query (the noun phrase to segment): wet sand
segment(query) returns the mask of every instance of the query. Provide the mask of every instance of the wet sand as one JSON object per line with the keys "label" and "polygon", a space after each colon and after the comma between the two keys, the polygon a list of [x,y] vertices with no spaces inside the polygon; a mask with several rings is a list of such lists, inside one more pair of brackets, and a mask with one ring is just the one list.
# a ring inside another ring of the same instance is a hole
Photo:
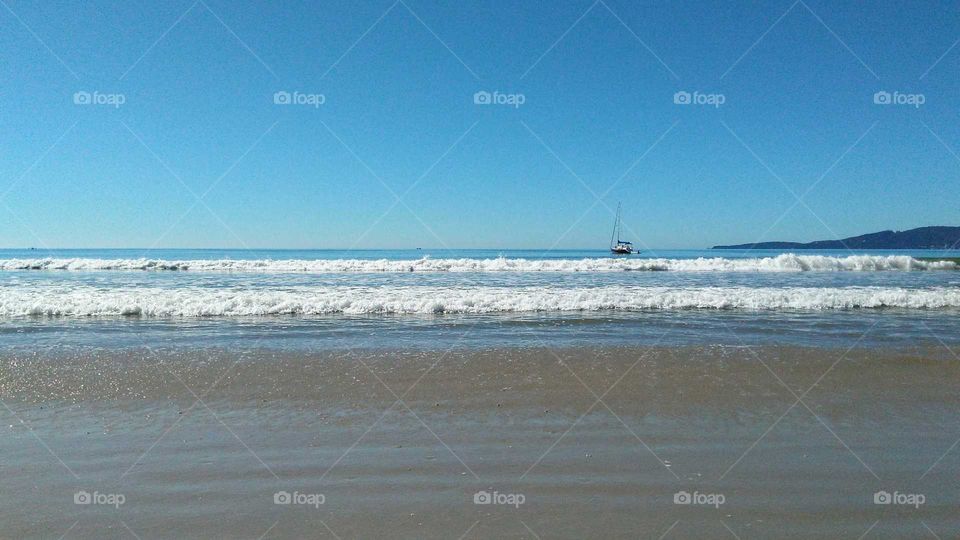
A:
{"label": "wet sand", "polygon": [[[960,363],[944,348],[899,351],[716,346],[639,348],[280,353],[261,351],[86,350],[59,354],[7,355],[0,358],[0,429],[0,537],[7,538],[373,538],[860,538],[955,537],[960,531],[960,449],[949,450],[960,437]],[[898,497],[923,494],[923,505],[874,504],[874,494],[882,489]],[[688,492],[696,504],[675,504],[678,492]],[[492,493],[493,504],[475,504],[480,491]],[[74,503],[85,491],[94,503]]]}

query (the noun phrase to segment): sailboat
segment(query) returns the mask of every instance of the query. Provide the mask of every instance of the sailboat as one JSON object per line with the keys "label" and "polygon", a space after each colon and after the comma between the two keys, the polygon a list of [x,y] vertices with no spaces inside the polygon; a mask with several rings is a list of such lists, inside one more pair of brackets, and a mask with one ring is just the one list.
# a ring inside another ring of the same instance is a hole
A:
{"label": "sailboat", "polygon": [[612,253],[628,255],[633,253],[634,249],[631,242],[621,240],[620,235],[622,227],[621,212],[621,205],[619,202],[616,217],[614,228],[611,238],[610,249]]}

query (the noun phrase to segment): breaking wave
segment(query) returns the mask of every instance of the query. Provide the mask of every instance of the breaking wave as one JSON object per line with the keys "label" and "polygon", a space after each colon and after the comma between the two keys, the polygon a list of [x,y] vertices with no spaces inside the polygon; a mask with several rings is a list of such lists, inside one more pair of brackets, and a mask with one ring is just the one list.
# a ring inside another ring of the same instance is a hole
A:
{"label": "breaking wave", "polygon": [[0,270],[128,271],[169,271],[275,273],[350,273],[449,272],[596,272],[641,271],[732,272],[875,271],[960,270],[953,261],[923,261],[907,256],[854,255],[842,257],[815,255],[783,254],[775,257],[753,258],[700,258],[696,259],[636,258],[533,259],[513,258],[475,259],[467,258],[399,260],[380,259],[290,260],[240,260],[228,259],[206,260],[108,259],[80,258],[0,259]]}
{"label": "breaking wave", "polygon": [[243,290],[204,288],[100,288],[85,286],[42,286],[0,289],[0,317],[91,317],[130,316],[153,317],[226,317],[282,315],[492,313],[630,311],[699,309],[712,310],[735,309],[762,310],[845,310],[878,308],[933,309],[960,308],[960,289],[943,287],[919,289],[879,287],[806,288],[695,287],[689,288],[608,286],[587,288],[507,287],[460,288],[456,287],[294,287],[279,290]]}

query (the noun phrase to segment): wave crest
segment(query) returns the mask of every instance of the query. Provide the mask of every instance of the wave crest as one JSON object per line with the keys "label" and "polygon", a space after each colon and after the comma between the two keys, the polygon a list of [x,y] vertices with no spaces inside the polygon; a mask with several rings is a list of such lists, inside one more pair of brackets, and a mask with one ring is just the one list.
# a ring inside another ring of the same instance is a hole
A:
{"label": "wave crest", "polygon": [[882,271],[956,270],[960,267],[953,261],[924,261],[903,255],[853,255],[841,257],[818,255],[783,254],[774,257],[750,258],[645,259],[641,258],[528,259],[518,258],[471,259],[467,258],[399,260],[380,259],[376,260],[358,259],[309,260],[299,259],[274,260],[270,259],[248,260],[220,259],[208,260],[106,259],[80,258],[0,259],[0,270],[9,271],[39,270],[86,271],[166,271],[272,273],[348,273],[451,272],[599,272],[644,271],[731,272]]}
{"label": "wave crest", "polygon": [[235,317],[280,315],[490,313],[631,311],[696,309],[807,310],[839,310],[889,308],[916,309],[960,309],[960,289],[942,287],[921,289],[877,287],[810,288],[799,287],[781,288],[720,287],[679,288],[614,286],[566,289],[546,287],[494,287],[472,288],[444,287],[304,287],[264,291],[199,288],[132,288],[106,289],[84,286],[67,288],[43,286],[0,290],[0,317],[51,316]]}

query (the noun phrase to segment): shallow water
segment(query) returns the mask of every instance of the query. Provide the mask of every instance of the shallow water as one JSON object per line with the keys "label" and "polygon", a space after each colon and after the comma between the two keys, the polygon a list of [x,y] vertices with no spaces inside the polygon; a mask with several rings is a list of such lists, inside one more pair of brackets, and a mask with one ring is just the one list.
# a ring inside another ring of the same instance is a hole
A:
{"label": "shallow water", "polygon": [[[957,383],[960,365],[943,347],[891,354],[874,349],[832,350],[813,348],[716,345],[706,347],[466,349],[443,352],[362,351],[290,354],[267,350],[184,350],[76,351],[58,356],[6,354],[0,364],[0,391],[4,397],[0,505],[0,536],[39,537],[245,538],[271,537],[410,538],[515,538],[660,538],[723,538],[731,529],[740,538],[858,538],[870,529],[869,538],[921,538],[929,527],[945,538],[960,526],[956,512],[958,457],[948,451],[956,439]],[[874,504],[880,490],[925,496],[922,506]],[[475,496],[482,491],[524,496],[522,505],[475,504]],[[724,496],[718,506],[674,503],[681,492]],[[277,504],[274,497],[283,493],[324,496],[322,504]],[[77,494],[99,495],[104,503],[76,504]],[[123,496],[122,505],[105,504],[110,496]]]}

